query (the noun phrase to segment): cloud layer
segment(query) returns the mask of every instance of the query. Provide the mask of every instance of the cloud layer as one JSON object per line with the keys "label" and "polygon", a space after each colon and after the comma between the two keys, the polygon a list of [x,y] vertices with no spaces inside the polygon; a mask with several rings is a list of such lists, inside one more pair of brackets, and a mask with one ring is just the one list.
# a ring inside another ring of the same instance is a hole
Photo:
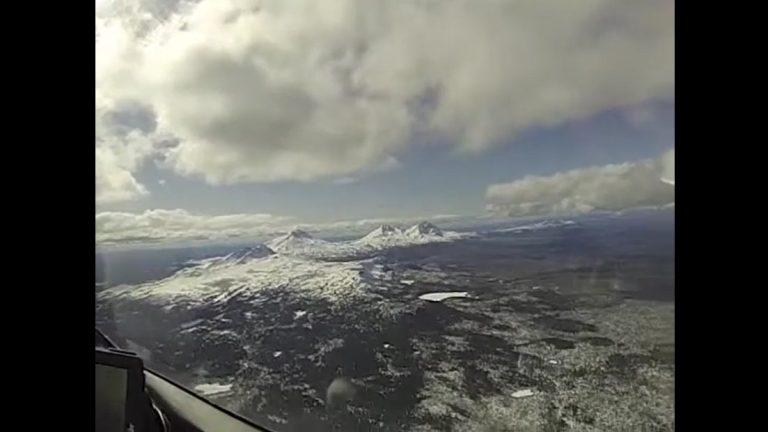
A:
{"label": "cloud layer", "polygon": [[284,229],[292,223],[293,218],[263,214],[236,214],[215,216],[196,214],[183,210],[148,210],[141,213],[113,212],[103,212],[96,215],[96,237],[97,243],[107,244],[112,243],[143,243],[206,240],[215,240],[270,235]]}
{"label": "cloud layer", "polygon": [[[148,191],[134,176],[134,172],[138,169],[143,161],[154,152],[154,145],[149,130],[142,130],[141,116],[135,114],[143,112],[140,108],[134,105],[123,103],[120,107],[115,103],[103,100],[99,103],[97,94],[96,129],[96,203],[103,204],[132,200],[147,195]],[[144,119],[144,124],[151,123],[151,119]]]}
{"label": "cloud layer", "polygon": [[139,213],[121,212],[101,212],[96,215],[96,228],[97,244],[143,244],[200,241],[213,241],[268,240],[295,228],[300,228],[322,237],[328,237],[366,234],[380,225],[389,224],[404,227],[426,220],[441,224],[449,224],[465,219],[461,216],[453,215],[440,215],[406,218],[388,218],[366,219],[316,223],[301,222],[292,217],[266,214],[241,214],[215,215],[195,214],[182,209],[168,210],[156,209]]}
{"label": "cloud layer", "polygon": [[[529,128],[550,126],[587,117],[603,110],[671,97],[674,85],[674,2],[667,0],[626,1],[482,0],[323,0],[202,0],[194,3],[115,0],[97,16],[97,112],[102,113],[102,122],[97,118],[99,190],[103,202],[140,196],[147,190],[135,180],[135,172],[144,158],[156,157],[177,174],[199,177],[213,184],[342,178],[397,166],[397,158],[413,145],[411,138],[415,130],[440,135],[452,150],[480,152]],[[133,138],[114,124],[125,126],[124,107],[137,107],[150,122],[132,124]],[[151,137],[150,149],[138,137]],[[123,151],[136,146],[145,146],[136,151]]]}
{"label": "cloud layer", "polygon": [[665,152],[659,159],[578,169],[547,176],[527,176],[514,182],[491,185],[487,188],[486,197],[489,210],[494,213],[516,216],[580,213],[596,210],[614,211],[647,206],[660,206],[674,203],[674,186],[661,179],[674,181],[674,149]]}

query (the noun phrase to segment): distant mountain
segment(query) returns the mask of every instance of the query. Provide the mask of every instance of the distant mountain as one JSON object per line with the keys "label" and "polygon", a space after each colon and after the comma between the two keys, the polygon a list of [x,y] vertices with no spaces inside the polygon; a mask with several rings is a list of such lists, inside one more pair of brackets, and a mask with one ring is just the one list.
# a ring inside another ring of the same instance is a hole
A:
{"label": "distant mountain", "polygon": [[454,240],[466,236],[453,232],[444,232],[436,226],[428,222],[422,222],[405,230],[388,224],[381,225],[363,237],[355,240],[341,241],[330,241],[314,238],[309,234],[301,230],[293,230],[267,243],[274,252],[281,254],[320,259],[344,259],[365,257],[387,248],[423,244],[433,242]]}
{"label": "distant mountain", "polygon": [[[363,244],[371,246],[405,246],[413,244],[419,244],[437,241],[442,241],[446,236],[444,232],[434,224],[425,221],[409,227],[405,230],[389,225],[383,225],[373,231],[356,242],[359,244]],[[452,238],[456,237],[458,233],[450,233]]]}
{"label": "distant mountain", "polygon": [[420,238],[426,236],[432,236],[443,237],[443,231],[435,225],[431,223],[427,222],[422,222],[407,229],[405,233],[408,237],[415,238]]}
{"label": "distant mountain", "polygon": [[308,233],[299,229],[295,229],[282,236],[268,242],[268,246],[274,251],[281,251],[299,248],[304,248],[317,241]]}
{"label": "distant mountain", "polygon": [[403,234],[403,231],[400,229],[391,225],[384,224],[372,231],[361,239],[361,241],[371,240],[375,239],[388,238],[395,236],[399,236]]}
{"label": "distant mountain", "polygon": [[308,233],[302,230],[298,229],[293,229],[288,233],[284,236],[285,238],[304,239],[312,239],[313,237]]}

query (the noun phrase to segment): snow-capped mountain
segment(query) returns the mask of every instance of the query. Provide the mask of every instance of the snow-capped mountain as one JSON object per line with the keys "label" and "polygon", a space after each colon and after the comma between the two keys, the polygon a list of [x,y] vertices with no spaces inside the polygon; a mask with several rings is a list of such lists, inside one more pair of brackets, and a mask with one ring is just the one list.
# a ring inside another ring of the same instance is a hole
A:
{"label": "snow-capped mountain", "polygon": [[421,238],[425,236],[430,236],[443,237],[444,235],[442,230],[435,225],[431,223],[427,222],[422,222],[409,228],[405,232],[406,236],[413,238]]}
{"label": "snow-capped mountain", "polygon": [[184,269],[165,279],[136,286],[118,286],[100,293],[100,298],[118,300],[146,300],[157,303],[187,307],[220,304],[234,297],[258,299],[261,292],[289,290],[295,295],[301,297],[332,300],[336,302],[353,301],[361,295],[366,295],[367,280],[373,280],[363,262],[358,261],[339,263],[293,257],[280,254],[273,254],[262,258],[247,260],[238,264],[228,265],[221,265],[224,261],[212,264],[208,262]]}
{"label": "snow-capped mountain", "polygon": [[388,224],[384,224],[372,231],[361,239],[359,240],[363,242],[367,240],[371,240],[384,238],[388,238],[402,235],[403,231],[398,228]]}
{"label": "snow-capped mountain", "polygon": [[421,222],[404,230],[388,225],[383,225],[355,242],[356,244],[364,247],[380,249],[390,247],[398,247],[436,242],[449,241],[464,237],[463,235],[455,232],[444,232],[435,225],[428,222]]}
{"label": "snow-capped mountain", "polygon": [[357,240],[333,242],[314,238],[309,234],[300,230],[294,230],[267,243],[270,248],[280,254],[320,259],[352,259],[370,256],[381,250],[393,247],[403,247],[428,243],[450,241],[465,237],[466,235],[453,232],[444,232],[436,226],[428,222],[422,222],[405,230],[391,225],[381,225],[363,237]]}
{"label": "snow-capped mountain", "polygon": [[294,229],[282,236],[274,239],[267,244],[272,250],[278,251],[300,247],[305,247],[317,241],[308,233],[299,229]]}

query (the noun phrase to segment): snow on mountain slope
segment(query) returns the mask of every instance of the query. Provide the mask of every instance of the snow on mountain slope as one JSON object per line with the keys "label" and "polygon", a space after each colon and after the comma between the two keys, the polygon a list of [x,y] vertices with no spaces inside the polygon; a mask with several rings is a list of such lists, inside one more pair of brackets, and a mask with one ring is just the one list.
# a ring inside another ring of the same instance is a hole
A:
{"label": "snow on mountain slope", "polygon": [[100,292],[99,298],[105,300],[142,300],[164,304],[169,308],[216,304],[225,302],[236,297],[250,301],[258,298],[261,292],[287,291],[298,297],[330,300],[335,303],[353,302],[378,297],[377,291],[385,289],[388,284],[401,285],[370,258],[380,251],[388,248],[456,240],[467,235],[451,232],[444,232],[432,224],[424,222],[404,230],[388,225],[383,225],[361,239],[350,241],[332,242],[314,238],[304,231],[294,230],[264,245],[249,247],[225,256],[198,261],[167,278],[138,285],[122,285]]}
{"label": "snow on mountain slope", "polygon": [[243,264],[252,260],[266,257],[275,254],[274,250],[264,245],[258,244],[254,246],[247,247],[223,256],[215,257],[199,260],[194,260],[186,262],[179,272],[194,272],[203,269],[210,269],[215,267],[219,267]]}
{"label": "snow on mountain slope", "polygon": [[295,229],[282,236],[274,239],[267,244],[272,250],[277,251],[306,248],[314,246],[320,243],[325,243],[321,240],[316,240],[308,233],[299,229]]}
{"label": "snow on mountain slope", "polygon": [[255,245],[257,246],[247,247],[235,252],[228,254],[214,262],[218,264],[242,264],[252,260],[267,257],[276,253],[269,247],[262,245]]}
{"label": "snow on mountain slope", "polygon": [[396,237],[402,236],[403,232],[402,230],[398,228],[388,224],[384,224],[375,229],[361,239],[359,240],[363,242],[369,241],[373,241],[379,239],[391,238]]}
{"label": "snow on mountain slope", "polygon": [[382,249],[389,247],[396,247],[456,240],[467,236],[454,232],[444,232],[434,225],[428,222],[422,222],[404,230],[387,225],[381,226],[364,237],[354,242],[355,244],[365,248]]}
{"label": "snow on mountain slope", "polygon": [[258,299],[260,292],[283,290],[300,297],[323,299],[341,303],[357,300],[361,297],[370,296],[366,288],[373,279],[363,262],[324,262],[276,254],[231,265],[211,265],[207,263],[184,269],[165,279],[135,286],[124,285],[108,289],[99,294],[99,298],[105,300],[145,300],[156,303],[188,307],[198,305],[209,305],[225,302],[235,297]]}
{"label": "snow on mountain slope", "polygon": [[355,301],[373,296],[389,282],[399,285],[397,281],[382,276],[380,266],[368,258],[387,248],[456,240],[466,235],[450,232],[443,232],[434,225],[424,222],[404,230],[388,225],[382,226],[360,239],[352,241],[332,242],[314,238],[302,230],[294,230],[268,243],[269,247],[261,245],[243,249],[225,256],[203,260],[180,270],[168,278],[134,286],[122,285],[100,292],[99,297],[106,300],[145,300],[167,304],[189,306],[220,303],[236,297],[254,298],[264,291],[284,290],[301,297],[326,299],[337,303]]}
{"label": "snow on mountain slope", "polygon": [[309,259],[326,259],[324,260],[359,258],[364,252],[353,246],[348,242],[332,242],[320,239],[316,239],[304,231],[298,230],[294,230],[267,243],[271,249],[280,254],[288,256],[302,257]]}
{"label": "snow on mountain slope", "polygon": [[418,238],[424,236],[432,236],[443,237],[444,235],[443,231],[435,225],[428,222],[422,222],[409,228],[405,231],[405,235],[411,238]]}
{"label": "snow on mountain slope", "polygon": [[366,257],[388,248],[424,244],[434,242],[440,242],[451,241],[468,236],[454,232],[444,232],[434,225],[427,222],[422,222],[404,230],[391,225],[382,225],[360,239],[348,241],[331,242],[313,238],[308,234],[299,230],[295,230],[268,243],[273,250],[281,254],[320,259],[350,259]]}

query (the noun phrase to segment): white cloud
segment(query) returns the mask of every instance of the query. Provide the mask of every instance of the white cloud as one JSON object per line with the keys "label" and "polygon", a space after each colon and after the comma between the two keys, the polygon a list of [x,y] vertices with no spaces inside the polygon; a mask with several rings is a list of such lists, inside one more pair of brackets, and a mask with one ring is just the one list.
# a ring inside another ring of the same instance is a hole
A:
{"label": "white cloud", "polygon": [[117,243],[148,243],[164,241],[212,240],[219,240],[243,237],[270,235],[283,229],[292,222],[293,218],[266,214],[246,214],[212,215],[195,214],[184,210],[148,210],[141,213],[113,212],[104,212],[96,214],[96,232],[97,242],[102,244]]}
{"label": "white cloud", "polygon": [[120,163],[119,159],[114,152],[107,148],[96,146],[96,201],[100,204],[107,204],[117,202],[131,200],[149,194],[144,186],[137,182],[130,170]]}
{"label": "white cloud", "polygon": [[662,155],[660,163],[661,163],[661,176],[665,181],[670,182],[674,185],[675,179],[675,154],[674,149]]}
{"label": "white cloud", "polygon": [[[527,129],[582,119],[602,110],[670,97],[674,86],[674,2],[667,0],[628,1],[480,0],[324,0],[202,0],[196,3],[174,2],[175,14],[151,1],[115,1],[116,7],[102,7],[97,22],[97,90],[105,101],[131,101],[141,104],[156,116],[157,132],[173,138],[174,145],[158,149],[167,166],[180,175],[201,177],[213,184],[353,177],[371,170],[395,167],[415,130],[444,135],[454,149],[479,152]],[[130,175],[136,167],[122,167]]]}
{"label": "white cloud", "polygon": [[107,100],[97,93],[96,128],[96,201],[99,205],[136,199],[149,194],[148,190],[136,179],[134,174],[145,159],[155,151],[153,139],[146,129],[147,125],[141,124],[151,121],[141,118],[142,109],[135,105]]}
{"label": "white cloud", "polygon": [[514,216],[577,213],[599,210],[613,211],[646,206],[663,206],[674,202],[674,186],[661,180],[667,176],[674,182],[674,149],[664,153],[659,159],[586,168],[559,173],[549,176],[527,176],[517,181],[489,186],[486,193],[489,211]]}

